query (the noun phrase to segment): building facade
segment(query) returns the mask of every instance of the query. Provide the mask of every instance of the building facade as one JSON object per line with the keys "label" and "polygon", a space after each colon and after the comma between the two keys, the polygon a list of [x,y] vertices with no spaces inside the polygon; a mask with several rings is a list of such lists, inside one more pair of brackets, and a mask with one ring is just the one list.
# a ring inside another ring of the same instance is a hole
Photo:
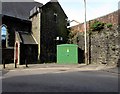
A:
{"label": "building facade", "polygon": [[[31,9],[31,18],[30,16],[32,23],[32,32],[36,40],[37,41],[39,46],[38,47],[38,57],[40,61],[40,62],[44,63],[45,62],[56,62],[56,45],[60,43],[66,43],[67,39],[67,17],[63,10],[58,1],[54,2],[51,1],[47,3],[43,6],[39,8],[35,7],[32,11]],[[33,11],[36,10],[35,12]]]}
{"label": "building facade", "polygon": [[[7,63],[11,63],[12,62],[20,64],[31,63],[35,63],[39,60],[41,63],[48,62],[55,62],[56,60],[56,46],[58,42],[61,43],[65,43],[67,39],[67,24],[66,26],[67,21],[67,17],[60,5],[58,1],[55,2],[51,1],[44,5],[40,3],[34,2],[9,2],[5,2],[2,4],[3,10],[1,15],[2,15],[1,33],[2,37],[2,58],[3,62]],[[58,39],[61,38],[61,40]],[[14,7],[9,7],[12,6]]]}
{"label": "building facade", "polygon": [[[1,28],[1,32],[2,48],[2,63],[14,63],[12,62],[19,64],[25,64],[23,63],[27,62],[31,63],[37,61],[37,44],[32,36],[31,31],[31,26],[32,24],[30,20],[29,19],[29,11],[35,6],[42,6],[42,4],[41,3],[31,2],[2,2],[2,12],[1,17],[2,23],[0,24]],[[26,57],[30,57],[31,60],[27,60],[29,59]]]}

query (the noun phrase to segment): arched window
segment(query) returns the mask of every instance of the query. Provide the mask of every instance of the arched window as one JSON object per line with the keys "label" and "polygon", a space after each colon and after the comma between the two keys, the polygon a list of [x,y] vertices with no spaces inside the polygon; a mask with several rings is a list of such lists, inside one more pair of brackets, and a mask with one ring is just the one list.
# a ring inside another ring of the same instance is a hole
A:
{"label": "arched window", "polygon": [[5,25],[4,24],[1,28],[1,32],[2,40],[6,40],[7,33],[7,29]]}
{"label": "arched window", "polygon": [[6,47],[6,43],[7,39],[6,40],[7,36],[7,27],[4,25],[2,25],[1,30],[1,37],[2,43],[2,47]]}

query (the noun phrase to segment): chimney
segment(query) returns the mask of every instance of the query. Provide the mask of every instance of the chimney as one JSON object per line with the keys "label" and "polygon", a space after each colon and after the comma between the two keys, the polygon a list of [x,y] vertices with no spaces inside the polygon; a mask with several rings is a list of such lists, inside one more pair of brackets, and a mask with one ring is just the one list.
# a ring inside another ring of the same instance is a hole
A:
{"label": "chimney", "polygon": [[58,2],[58,0],[52,0],[49,2]]}

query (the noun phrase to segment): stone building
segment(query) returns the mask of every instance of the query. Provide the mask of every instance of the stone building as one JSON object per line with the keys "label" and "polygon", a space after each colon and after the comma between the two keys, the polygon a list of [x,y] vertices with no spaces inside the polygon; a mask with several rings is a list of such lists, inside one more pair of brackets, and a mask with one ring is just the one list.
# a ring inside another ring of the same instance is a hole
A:
{"label": "stone building", "polygon": [[[34,63],[38,61],[38,59],[43,62],[52,61],[50,62],[55,61],[55,49],[56,37],[60,37],[64,39],[63,40],[62,42],[65,42],[66,40],[66,33],[67,29],[66,22],[67,17],[64,12],[60,5],[56,0],[56,2],[51,1],[44,5],[40,3],[36,2],[3,2],[2,5],[2,13],[1,15],[2,19],[2,23],[0,24],[1,28],[2,50],[2,58],[3,62],[8,63],[15,62],[19,64],[23,64],[26,62],[30,63]],[[54,9],[53,7],[54,5]]]}
{"label": "stone building", "polygon": [[[2,5],[2,15],[1,13],[2,18],[2,22],[0,26],[1,26],[2,44],[2,56],[3,62],[8,63],[15,62],[19,64],[24,64],[29,54],[25,54],[27,53],[30,52],[31,60],[30,64],[31,63],[38,60],[37,59],[36,56],[37,58],[36,52],[37,44],[34,39],[31,33],[31,22],[29,18],[29,12],[33,7],[38,6],[42,6],[42,4],[41,3],[31,2],[3,2]],[[28,50],[28,49],[32,49],[29,51]]]}
{"label": "stone building", "polygon": [[35,38],[39,46],[38,47],[38,57],[41,63],[42,62],[56,62],[56,45],[59,43],[66,43],[67,39],[67,17],[62,8],[57,0],[51,0],[51,1],[45,4],[44,6],[40,7],[34,7],[34,9],[30,11],[32,12],[29,14],[31,14],[30,18],[32,22],[32,31],[33,35]]}

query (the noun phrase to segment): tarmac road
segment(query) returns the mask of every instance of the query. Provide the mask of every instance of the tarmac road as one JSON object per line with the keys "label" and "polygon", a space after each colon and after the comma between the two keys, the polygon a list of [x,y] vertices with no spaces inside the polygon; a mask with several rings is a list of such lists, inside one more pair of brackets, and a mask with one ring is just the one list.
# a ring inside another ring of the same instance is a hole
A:
{"label": "tarmac road", "polygon": [[15,70],[7,72],[5,72],[2,79],[3,83],[3,92],[118,92],[118,74],[111,73],[102,71],[81,71],[77,70],[75,71],[71,71],[68,69],[41,69],[37,68],[39,69],[21,70]]}

